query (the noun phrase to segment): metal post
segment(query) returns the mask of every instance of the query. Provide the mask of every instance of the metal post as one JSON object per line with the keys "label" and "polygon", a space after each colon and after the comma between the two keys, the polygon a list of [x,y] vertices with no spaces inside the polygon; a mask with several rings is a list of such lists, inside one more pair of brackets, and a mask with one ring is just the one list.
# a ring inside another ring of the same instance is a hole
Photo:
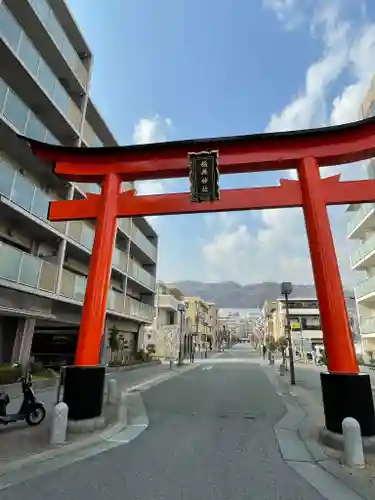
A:
{"label": "metal post", "polygon": [[291,384],[295,386],[295,380],[294,359],[293,350],[292,346],[291,331],[289,317],[289,309],[288,294],[285,293],[284,296],[285,296],[286,316],[286,320],[287,332],[289,348],[289,358],[290,374]]}
{"label": "metal post", "polygon": [[178,364],[181,365],[182,363],[182,339],[183,321],[183,313],[181,309],[180,312],[180,326],[179,351],[179,357]]}

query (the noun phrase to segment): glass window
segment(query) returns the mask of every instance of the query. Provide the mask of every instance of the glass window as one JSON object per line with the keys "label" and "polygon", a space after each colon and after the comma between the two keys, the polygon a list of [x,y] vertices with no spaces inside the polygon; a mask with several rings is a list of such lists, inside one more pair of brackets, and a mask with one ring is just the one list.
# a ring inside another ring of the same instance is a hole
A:
{"label": "glass window", "polygon": [[75,62],[77,58],[77,54],[75,50],[68,39],[65,37],[62,49],[62,53],[70,67],[73,68],[75,64]]}
{"label": "glass window", "polygon": [[40,57],[38,52],[25,34],[23,33],[18,53],[20,58],[27,68],[32,75],[36,76],[37,74]]}
{"label": "glass window", "polygon": [[29,0],[30,3],[33,8],[42,22],[46,24],[47,27],[49,16],[52,15],[51,10],[48,4],[45,0]]}
{"label": "glass window", "polygon": [[5,101],[7,89],[8,88],[4,81],[0,78],[0,113],[2,112],[4,103]]}
{"label": "glass window", "polygon": [[13,182],[15,171],[9,164],[0,157],[0,193],[6,197],[10,198]]}
{"label": "glass window", "polygon": [[91,250],[93,246],[94,236],[94,231],[89,227],[85,225],[83,225],[81,240],[82,245]]}
{"label": "glass window", "polygon": [[53,100],[54,102],[62,112],[66,115],[68,111],[68,107],[69,99],[68,95],[65,89],[61,84],[59,81],[56,81],[55,87],[53,93]]}
{"label": "glass window", "polygon": [[47,131],[45,141],[45,142],[50,144],[59,145],[61,144],[55,136],[48,130]]}
{"label": "glass window", "polygon": [[4,109],[4,114],[7,119],[17,128],[20,133],[23,133],[25,128],[28,113],[28,109],[26,106],[13,91],[9,89]]}
{"label": "glass window", "polygon": [[34,215],[40,218],[40,219],[47,220],[49,205],[50,199],[47,195],[47,194],[38,189],[36,189],[31,211]]}
{"label": "glass window", "polygon": [[54,88],[56,80],[54,75],[48,66],[42,58],[40,61],[37,78],[40,84],[48,95],[52,98]]}
{"label": "glass window", "polygon": [[0,32],[2,36],[15,51],[17,50],[22,31],[21,28],[5,6],[4,4],[1,4],[0,9]]}
{"label": "glass window", "polygon": [[21,260],[22,253],[16,249],[8,245],[2,244],[0,241],[0,275],[2,278],[14,281],[18,280],[19,271]]}
{"label": "glass window", "polygon": [[17,204],[25,209],[25,210],[30,211],[33,199],[34,190],[35,186],[19,172],[16,177],[12,193],[11,199]]}
{"label": "glass window", "polygon": [[59,23],[53,13],[49,16],[48,23],[48,31],[50,35],[53,39],[59,49],[61,49],[64,41],[65,35]]}
{"label": "glass window", "polygon": [[75,277],[74,290],[73,297],[74,299],[79,301],[83,301],[85,293],[86,287],[86,280],[84,277],[76,275]]}
{"label": "glass window", "polygon": [[21,283],[35,287],[37,287],[38,283],[41,261],[31,255],[23,254],[23,256],[19,281]]}
{"label": "glass window", "polygon": [[25,134],[26,136],[36,140],[43,141],[44,141],[46,133],[46,129],[45,127],[35,115],[31,112],[27,123]]}

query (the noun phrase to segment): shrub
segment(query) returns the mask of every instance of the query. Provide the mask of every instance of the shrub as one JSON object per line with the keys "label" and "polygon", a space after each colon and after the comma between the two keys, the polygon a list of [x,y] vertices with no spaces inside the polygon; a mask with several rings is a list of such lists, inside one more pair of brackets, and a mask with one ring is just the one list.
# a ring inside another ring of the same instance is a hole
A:
{"label": "shrub", "polygon": [[356,357],[357,357],[357,361],[359,365],[363,365],[365,364],[364,360],[363,355],[358,354]]}
{"label": "shrub", "polygon": [[18,378],[22,375],[22,367],[17,365],[13,366],[14,365],[0,365],[0,385],[5,385],[10,384],[16,382]]}

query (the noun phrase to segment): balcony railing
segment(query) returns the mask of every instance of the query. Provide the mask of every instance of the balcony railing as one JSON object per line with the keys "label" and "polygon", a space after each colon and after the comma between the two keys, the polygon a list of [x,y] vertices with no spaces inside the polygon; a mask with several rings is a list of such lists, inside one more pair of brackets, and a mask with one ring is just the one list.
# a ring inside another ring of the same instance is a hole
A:
{"label": "balcony railing", "polygon": [[178,305],[179,303],[177,299],[171,295],[167,294],[160,294],[159,297],[159,308],[173,309],[171,310],[176,311],[178,310]]}
{"label": "balcony railing", "polygon": [[86,248],[91,251],[93,247],[95,233],[93,229],[86,224],[80,221],[70,221],[67,234],[73,239],[82,245]]}
{"label": "balcony railing", "polygon": [[373,292],[375,292],[375,276],[371,276],[371,277],[365,280],[359,284],[356,288],[356,294],[357,298],[360,298],[365,296]]}
{"label": "balcony railing", "polygon": [[351,264],[353,268],[356,264],[357,264],[369,254],[373,251],[375,250],[375,234],[371,236],[365,241],[365,242],[361,244],[357,250],[352,254],[351,259]]}
{"label": "balcony railing", "polygon": [[130,261],[129,264],[129,268],[128,272],[130,276],[147,287],[153,290],[155,289],[155,277],[154,277],[134,261]]}
{"label": "balcony railing", "polygon": [[156,248],[137,227],[133,224],[132,227],[131,235],[131,239],[150,257],[154,262],[156,262],[157,256],[157,250]]}
{"label": "balcony railing", "polygon": [[347,234],[351,234],[356,228],[371,211],[375,209],[375,204],[373,203],[363,203],[358,210],[354,212],[352,217],[349,221],[347,225]]}
{"label": "balcony railing", "polygon": [[118,227],[124,232],[128,235],[130,235],[131,225],[131,220],[127,218],[120,218],[122,219],[117,219]]}
{"label": "balcony railing", "polygon": [[127,269],[127,255],[122,251],[117,248],[115,248],[113,253],[112,264],[114,266],[118,269],[119,269],[125,273],[126,273]]}
{"label": "balcony railing", "polygon": [[41,259],[21,251],[14,247],[0,242],[0,278],[20,284],[29,286],[33,288],[53,293],[56,291],[57,273],[57,266]]}
{"label": "balcony railing", "polygon": [[[153,307],[135,300],[110,288],[108,295],[107,302],[107,308],[112,311],[135,318],[135,319],[152,322],[153,317]],[[78,301],[83,303],[87,282],[87,278],[82,276],[77,275],[65,269],[64,268],[62,276],[60,292],[61,295]]]}
{"label": "balcony railing", "polygon": [[360,324],[361,322],[361,333],[365,335],[367,334],[371,334],[375,333],[375,317],[371,317],[367,318],[362,318]]}

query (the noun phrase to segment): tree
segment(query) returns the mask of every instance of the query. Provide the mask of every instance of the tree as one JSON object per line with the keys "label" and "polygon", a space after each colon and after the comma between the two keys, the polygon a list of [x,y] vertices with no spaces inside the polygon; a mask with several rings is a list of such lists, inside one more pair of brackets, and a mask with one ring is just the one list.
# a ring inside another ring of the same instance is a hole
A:
{"label": "tree", "polygon": [[288,338],[284,336],[283,336],[279,338],[276,343],[278,349],[281,351],[283,362],[285,362],[285,357],[286,349],[288,348],[289,344]]}
{"label": "tree", "polygon": [[109,337],[108,342],[109,342],[108,346],[109,346],[111,353],[111,357],[110,355],[111,361],[112,361],[118,351],[120,346],[119,337],[119,332],[116,326],[117,325],[113,325],[109,331]]}

